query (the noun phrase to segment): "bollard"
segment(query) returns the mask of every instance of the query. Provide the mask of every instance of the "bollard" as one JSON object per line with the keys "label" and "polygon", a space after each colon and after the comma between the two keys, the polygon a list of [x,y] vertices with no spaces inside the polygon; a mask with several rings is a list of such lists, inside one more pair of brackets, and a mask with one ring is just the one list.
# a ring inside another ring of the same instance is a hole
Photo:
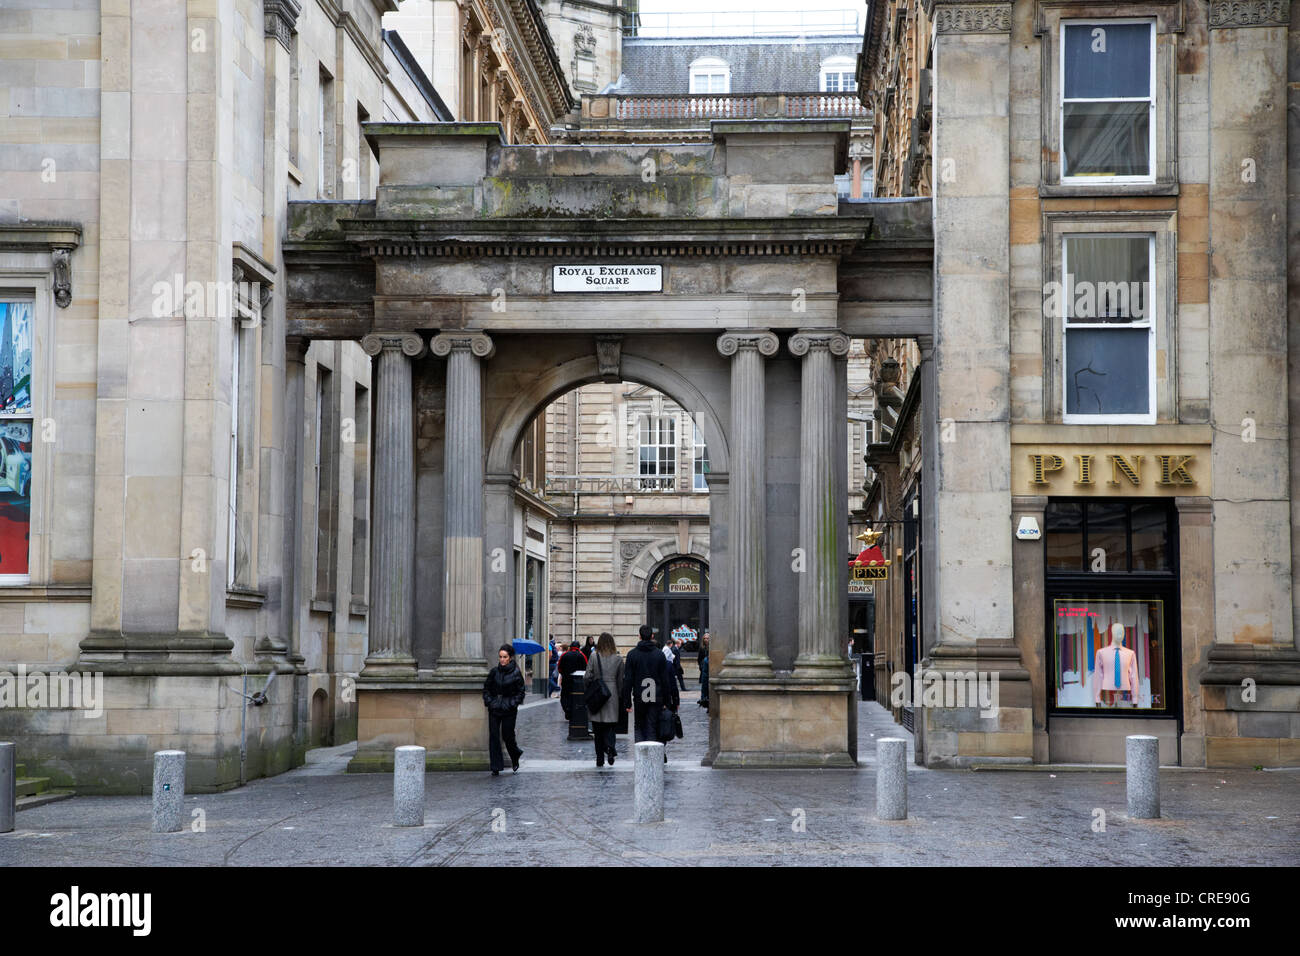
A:
{"label": "bollard", "polygon": [[664,817],[664,744],[650,741],[635,743],[635,823],[663,822]]}
{"label": "bollard", "polygon": [[876,780],[877,818],[881,820],[902,820],[907,819],[906,740],[898,738],[881,738],[877,745],[877,773]]}
{"label": "bollard", "polygon": [[1132,819],[1155,819],[1160,817],[1159,780],[1159,742],[1157,737],[1148,735],[1131,735],[1126,737],[1126,764],[1128,816]]}
{"label": "bollard", "polygon": [[393,826],[398,827],[418,827],[424,825],[425,779],[425,748],[421,746],[408,745],[395,748],[394,777],[394,811]]}
{"label": "bollard", "polygon": [[183,827],[183,803],[185,788],[185,770],[186,752],[178,750],[163,750],[154,753],[153,783],[152,830],[157,833],[179,832]]}
{"label": "bollard", "polygon": [[16,813],[16,745],[11,742],[0,742],[0,833],[7,833],[14,830]]}

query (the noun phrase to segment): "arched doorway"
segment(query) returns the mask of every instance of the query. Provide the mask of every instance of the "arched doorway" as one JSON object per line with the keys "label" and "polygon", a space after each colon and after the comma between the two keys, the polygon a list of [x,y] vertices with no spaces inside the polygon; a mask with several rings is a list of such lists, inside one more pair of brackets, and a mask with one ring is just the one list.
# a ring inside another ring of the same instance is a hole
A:
{"label": "arched doorway", "polygon": [[[674,634],[687,637],[686,651],[695,651],[699,637],[709,626],[709,576],[707,564],[694,558],[676,556],[663,563],[649,578],[646,595],[646,619],[655,632],[657,641]],[[688,628],[690,632],[678,631],[683,628]]]}

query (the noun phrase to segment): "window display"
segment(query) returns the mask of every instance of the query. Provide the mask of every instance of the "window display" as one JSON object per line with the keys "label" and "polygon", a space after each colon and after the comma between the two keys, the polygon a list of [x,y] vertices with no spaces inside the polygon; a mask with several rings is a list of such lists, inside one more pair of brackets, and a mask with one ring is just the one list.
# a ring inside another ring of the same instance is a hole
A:
{"label": "window display", "polygon": [[1105,598],[1058,598],[1053,602],[1054,706],[1062,708],[1164,710],[1170,706],[1166,691],[1166,654],[1163,600],[1155,599]]}
{"label": "window display", "polygon": [[33,429],[32,412],[32,303],[27,301],[0,301],[0,579],[9,583],[24,581],[29,572],[30,498]]}

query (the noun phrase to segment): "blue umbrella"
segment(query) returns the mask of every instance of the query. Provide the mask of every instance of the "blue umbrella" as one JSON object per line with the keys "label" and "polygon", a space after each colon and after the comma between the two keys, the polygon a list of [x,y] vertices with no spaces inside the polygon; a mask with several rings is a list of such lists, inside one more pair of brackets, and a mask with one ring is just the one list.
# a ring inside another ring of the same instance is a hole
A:
{"label": "blue umbrella", "polygon": [[528,655],[542,652],[546,649],[540,644],[534,641],[521,639],[515,639],[512,643],[517,654],[521,654]]}

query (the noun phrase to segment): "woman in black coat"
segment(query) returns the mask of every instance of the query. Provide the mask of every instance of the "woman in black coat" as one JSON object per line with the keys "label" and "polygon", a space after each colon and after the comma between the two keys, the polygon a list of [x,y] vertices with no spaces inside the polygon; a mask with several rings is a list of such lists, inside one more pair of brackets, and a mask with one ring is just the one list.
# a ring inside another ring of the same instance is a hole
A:
{"label": "woman in black coat", "polygon": [[489,755],[491,772],[496,777],[504,767],[501,751],[501,742],[503,735],[506,747],[511,756],[512,770],[517,772],[522,751],[518,746],[515,735],[517,711],[525,696],[525,681],[514,660],[515,652],[511,645],[503,643],[498,652],[498,666],[492,669],[485,680],[483,690],[483,701],[489,712]]}

